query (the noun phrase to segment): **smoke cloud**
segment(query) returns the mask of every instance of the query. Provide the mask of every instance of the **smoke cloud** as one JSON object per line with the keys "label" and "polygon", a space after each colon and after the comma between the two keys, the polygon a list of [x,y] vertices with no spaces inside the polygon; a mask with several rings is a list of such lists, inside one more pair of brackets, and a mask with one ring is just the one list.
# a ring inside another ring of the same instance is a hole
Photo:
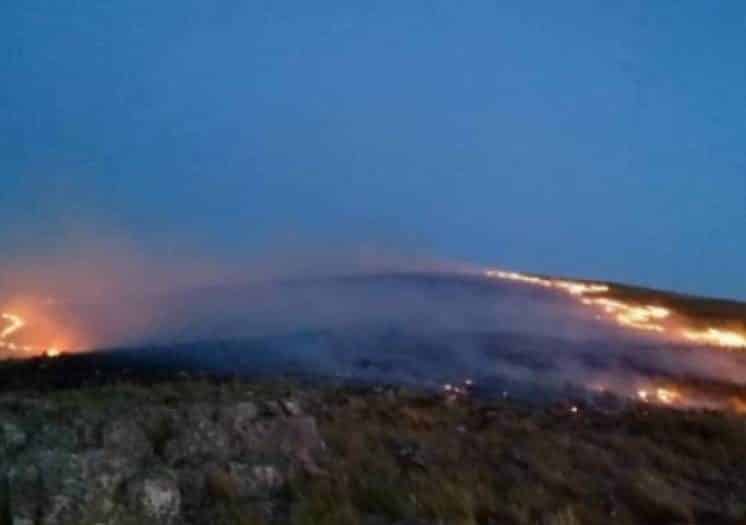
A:
{"label": "smoke cloud", "polygon": [[742,388],[746,361],[737,353],[676,345],[657,337],[626,331],[599,319],[568,296],[519,284],[489,280],[477,266],[441,262],[429,257],[404,255],[371,248],[352,251],[274,249],[270,255],[247,257],[231,264],[182,254],[148,255],[127,242],[100,241],[76,244],[73,255],[6,260],[2,262],[1,309],[22,314],[29,322],[17,341],[37,345],[52,344],[70,350],[127,349],[141,353],[143,362],[168,355],[176,367],[189,367],[221,373],[294,372],[362,380],[437,385],[469,378],[497,390],[554,391],[571,385],[629,395],[652,384],[700,381]]}

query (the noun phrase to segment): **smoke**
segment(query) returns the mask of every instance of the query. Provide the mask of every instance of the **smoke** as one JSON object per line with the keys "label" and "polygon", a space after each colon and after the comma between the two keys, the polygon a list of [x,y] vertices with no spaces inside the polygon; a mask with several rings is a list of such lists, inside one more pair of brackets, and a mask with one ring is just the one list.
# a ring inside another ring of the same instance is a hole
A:
{"label": "smoke", "polygon": [[[281,284],[309,282],[334,276],[349,276],[411,271],[464,271],[467,266],[439,262],[427,255],[407,253],[374,245],[341,247],[326,243],[277,243],[253,254],[207,255],[202,251],[175,244],[160,248],[141,245],[121,234],[109,232],[93,235],[87,232],[65,233],[63,246],[59,250],[13,256],[6,253],[0,259],[0,309],[22,315],[29,323],[23,335],[44,347],[49,338],[65,340],[67,350],[87,350],[110,347],[149,344],[171,344],[211,338],[229,338],[276,330],[292,330],[293,326],[327,322],[337,324],[353,314],[355,305],[347,303],[339,312],[333,301],[320,287],[306,290]],[[380,302],[366,308],[386,310],[386,306]],[[304,311],[304,305],[313,303],[313,316]]]}
{"label": "smoke", "polygon": [[675,345],[655,335],[634,333],[599,319],[566,295],[484,277],[480,268],[372,247],[344,250],[321,247],[299,249],[275,248],[261,254],[231,260],[193,256],[180,251],[156,255],[133,244],[112,238],[73,242],[65,254],[2,261],[1,309],[15,311],[29,320],[22,341],[42,345],[54,344],[69,350],[128,348],[142,356],[143,364],[154,358],[172,360],[174,368],[188,366],[222,373],[297,372],[355,379],[432,385],[472,378],[495,389],[558,389],[570,384],[630,395],[650,384],[699,381],[742,386],[746,362],[738,353]]}

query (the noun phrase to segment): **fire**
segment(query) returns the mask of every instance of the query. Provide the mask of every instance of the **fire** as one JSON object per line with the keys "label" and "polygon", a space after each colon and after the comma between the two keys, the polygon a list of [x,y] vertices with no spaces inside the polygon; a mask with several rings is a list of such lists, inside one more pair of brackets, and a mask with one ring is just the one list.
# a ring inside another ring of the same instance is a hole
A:
{"label": "fire", "polygon": [[8,323],[8,326],[0,332],[0,342],[7,340],[10,336],[24,327],[25,323],[23,319],[15,315],[5,313],[0,316],[1,318]]}
{"label": "fire", "polygon": [[23,352],[24,354],[41,355],[51,358],[59,357],[63,352],[59,348],[52,346],[46,349],[20,344],[12,341],[9,339],[26,326],[26,321],[21,317],[15,314],[7,313],[0,314],[0,319],[4,321],[6,325],[0,332],[0,350],[9,350],[13,352]]}
{"label": "fire", "polygon": [[[496,278],[534,285],[565,292],[579,299],[582,304],[598,308],[610,316],[620,326],[639,331],[663,334],[676,334],[675,327],[681,324],[681,316],[676,316],[679,322],[673,323],[674,312],[661,306],[629,303],[603,295],[613,291],[607,285],[564,280],[555,280],[518,273],[495,270],[487,270],[484,275],[491,278]],[[685,330],[677,337],[694,342],[729,349],[746,349],[746,334],[709,327],[705,330]]]}
{"label": "fire", "polygon": [[637,395],[641,401],[646,402],[656,401],[662,404],[669,405],[677,403],[681,399],[681,395],[678,391],[668,388],[663,388],[659,387],[652,392],[644,389],[638,390]]}
{"label": "fire", "polygon": [[553,283],[553,287],[563,289],[570,293],[572,295],[579,296],[583,296],[587,294],[595,294],[608,292],[609,290],[608,286],[604,285],[587,284],[567,281],[557,281]]}
{"label": "fire", "polygon": [[509,272],[494,270],[488,270],[485,274],[489,277],[497,278],[530,284],[538,285],[547,288],[554,288],[563,290],[568,292],[572,295],[581,296],[588,294],[592,294],[603,293],[609,291],[608,286],[595,284],[588,284],[577,282],[561,280],[552,280],[523,274],[515,272]]}
{"label": "fire", "polygon": [[683,333],[684,337],[694,342],[733,349],[746,348],[746,336],[733,331],[725,331],[713,328],[702,331],[686,330]]}
{"label": "fire", "polygon": [[650,305],[641,305],[643,306],[630,305],[622,302],[604,298],[597,299],[584,299],[582,304],[591,305],[597,305],[602,307],[606,313],[614,314],[616,320],[620,325],[640,330],[661,333],[665,331],[664,327],[655,321],[662,320],[668,318],[672,313],[666,308]]}

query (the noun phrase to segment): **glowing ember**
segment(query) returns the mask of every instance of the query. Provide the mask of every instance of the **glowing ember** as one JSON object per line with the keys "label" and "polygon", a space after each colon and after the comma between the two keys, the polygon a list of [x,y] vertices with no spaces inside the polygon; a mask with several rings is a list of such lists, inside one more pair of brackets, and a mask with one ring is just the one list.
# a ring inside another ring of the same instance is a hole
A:
{"label": "glowing ember", "polygon": [[637,391],[637,398],[644,402],[658,402],[667,405],[675,404],[681,400],[681,394],[673,389],[667,388],[657,388],[652,392],[643,389]]}
{"label": "glowing ember", "polygon": [[735,332],[719,330],[714,328],[709,328],[708,330],[702,331],[696,331],[688,330],[683,332],[684,337],[694,342],[716,346],[735,349],[740,348],[746,348],[746,336]]}
{"label": "glowing ember", "polygon": [[552,281],[522,274],[514,272],[507,272],[494,270],[490,270],[485,273],[489,277],[496,277],[502,279],[509,280],[548,287],[553,287]]}
{"label": "glowing ember", "polygon": [[10,336],[19,330],[23,328],[25,324],[23,320],[19,317],[11,314],[4,313],[0,317],[1,318],[8,323],[8,326],[0,332],[0,342],[7,340]]}
{"label": "glowing ember", "polygon": [[6,327],[0,331],[0,350],[8,350],[12,352],[22,352],[25,354],[43,355],[51,358],[58,357],[62,354],[61,350],[55,347],[50,347],[46,350],[29,345],[24,345],[11,341],[10,338],[25,327],[26,323],[24,319],[17,315],[8,313],[4,313],[0,315],[0,319],[6,323]]}
{"label": "glowing ember", "polygon": [[[490,270],[484,273],[487,277],[496,278],[561,290],[579,299],[583,305],[597,307],[610,316],[620,326],[640,331],[671,334],[678,325],[671,322],[675,312],[657,305],[631,304],[602,295],[612,291],[610,286],[564,280],[553,280],[512,272]],[[686,340],[723,348],[736,349],[746,349],[746,335],[736,332],[709,328],[703,331],[685,330],[681,334]],[[680,327],[681,316],[677,316],[678,322]]]}
{"label": "glowing ember", "polygon": [[661,325],[653,321],[667,319],[670,315],[670,311],[661,307],[650,305],[636,306],[605,298],[598,299],[584,299],[582,304],[591,305],[597,305],[602,307],[606,313],[615,315],[615,319],[620,325],[640,330],[663,333],[666,329]]}
{"label": "glowing ember", "polygon": [[656,394],[659,401],[665,404],[671,404],[675,402],[680,398],[680,394],[673,390],[661,388],[656,389]]}
{"label": "glowing ember", "polygon": [[463,386],[454,385],[454,384],[447,383],[442,386],[443,391],[447,393],[451,399],[457,396],[467,396],[474,384],[473,380],[467,379],[463,382]]}
{"label": "glowing ember", "polygon": [[588,294],[595,294],[608,292],[609,290],[608,286],[602,285],[592,285],[575,282],[565,281],[555,281],[552,285],[556,288],[567,290],[571,295],[580,296]]}

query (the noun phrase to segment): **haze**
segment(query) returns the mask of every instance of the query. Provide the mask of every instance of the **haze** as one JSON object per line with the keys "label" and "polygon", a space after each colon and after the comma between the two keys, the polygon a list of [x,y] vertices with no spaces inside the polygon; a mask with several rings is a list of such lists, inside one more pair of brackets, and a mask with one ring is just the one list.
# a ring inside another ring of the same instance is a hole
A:
{"label": "haze", "polygon": [[[101,2],[58,3],[26,1],[0,5],[0,232],[0,268],[34,268],[55,283],[57,262],[137,253],[138,261],[172,262],[181,275],[203,275],[283,246],[312,245],[314,254],[343,246],[385,246],[387,251],[538,272],[639,283],[683,291],[746,299],[744,227],[746,223],[746,67],[746,5],[739,2],[629,2],[613,7],[590,2],[493,3],[387,2],[354,7],[342,2]],[[124,267],[138,275],[151,273],[126,258]],[[89,262],[79,277],[95,275],[96,264]]]}

